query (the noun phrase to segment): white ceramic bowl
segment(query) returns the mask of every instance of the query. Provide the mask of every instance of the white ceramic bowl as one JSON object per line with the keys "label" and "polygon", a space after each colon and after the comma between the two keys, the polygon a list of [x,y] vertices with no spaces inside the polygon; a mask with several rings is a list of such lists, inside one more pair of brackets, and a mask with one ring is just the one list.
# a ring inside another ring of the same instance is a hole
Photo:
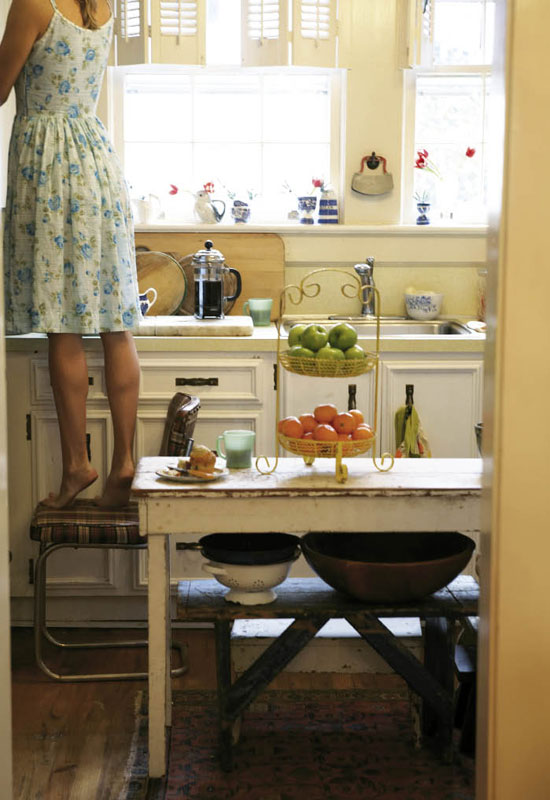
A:
{"label": "white ceramic bowl", "polygon": [[202,565],[203,571],[211,574],[221,584],[231,589],[224,597],[226,601],[247,605],[266,604],[274,601],[277,595],[272,589],[284,581],[287,577],[295,558],[290,560],[273,564],[257,565],[242,565],[208,561]]}
{"label": "white ceramic bowl", "polygon": [[407,314],[410,318],[418,320],[431,320],[437,318],[440,313],[444,295],[440,293],[425,292],[423,293],[405,293],[405,302]]}

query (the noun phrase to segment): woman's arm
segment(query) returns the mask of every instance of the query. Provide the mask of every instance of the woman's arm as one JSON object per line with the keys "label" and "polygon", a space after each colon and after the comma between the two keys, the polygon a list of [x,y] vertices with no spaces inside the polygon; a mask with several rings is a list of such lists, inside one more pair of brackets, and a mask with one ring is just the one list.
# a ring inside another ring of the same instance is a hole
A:
{"label": "woman's arm", "polygon": [[13,0],[9,11],[4,34],[0,47],[0,105],[4,104],[35,42],[45,32],[53,12],[52,5],[41,0]]}

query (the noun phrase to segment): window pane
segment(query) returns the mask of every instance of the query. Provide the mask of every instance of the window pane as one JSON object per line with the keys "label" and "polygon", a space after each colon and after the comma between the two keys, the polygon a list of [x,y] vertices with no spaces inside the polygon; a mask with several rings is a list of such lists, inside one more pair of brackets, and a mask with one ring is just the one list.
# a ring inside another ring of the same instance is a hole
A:
{"label": "window pane", "polygon": [[168,195],[170,184],[176,185],[180,190],[193,185],[192,162],[193,164],[191,144],[164,143],[160,146],[156,143],[141,143],[127,143],[125,149],[125,172],[126,178],[131,187],[131,194],[132,198],[140,197],[152,193],[158,196],[163,204]]}
{"label": "window pane", "polygon": [[189,140],[191,135],[191,81],[184,75],[133,75],[127,74],[125,78],[124,133],[126,141],[180,141]]}
{"label": "window pane", "polygon": [[245,199],[240,196],[249,190],[256,192],[261,191],[261,147],[258,143],[254,144],[229,143],[225,144],[198,144],[194,145],[193,158],[194,184],[197,189],[202,187],[205,182],[212,181],[215,186],[213,197],[225,199],[226,191],[238,194],[240,199]]}
{"label": "window pane", "polygon": [[494,30],[494,19],[495,5],[494,0],[436,0],[434,12],[434,63],[438,65],[480,65],[490,63],[492,58],[492,46]]}
{"label": "window pane", "polygon": [[261,116],[260,83],[260,76],[248,75],[237,75],[233,74],[224,75],[198,75],[195,81],[193,127],[193,134],[196,141],[214,142],[219,141],[248,142],[258,141],[260,137]]}
{"label": "window pane", "polygon": [[265,144],[263,152],[264,185],[266,194],[275,195],[289,190],[284,188],[285,181],[295,195],[308,195],[312,189],[312,178],[317,177],[323,178],[328,182],[330,174],[330,146],[326,144]]}
{"label": "window pane", "polygon": [[320,76],[314,75],[302,76],[277,75],[265,77],[263,120],[264,126],[264,140],[269,141],[303,142],[310,141],[328,141],[330,134],[330,109],[329,78],[324,75]]}
{"label": "window pane", "polygon": [[[331,176],[331,73],[287,69],[272,72],[232,69],[172,71],[129,72],[125,77],[124,108],[125,170],[135,198],[152,193],[161,197],[166,218],[191,222],[194,196],[207,182],[214,182],[214,197],[231,204],[233,194],[244,201],[254,197],[252,219],[275,222],[286,221],[288,211],[296,205],[294,197],[282,188],[285,178],[297,195],[311,192],[313,177],[323,178],[328,182]],[[169,195],[170,183],[179,187],[177,196]],[[223,222],[232,221],[227,211]]]}
{"label": "window pane", "polygon": [[[419,76],[417,83],[417,104],[415,152],[425,150],[429,153],[427,167],[414,169],[414,184],[415,194],[421,196],[426,195],[432,206],[432,221],[459,222],[484,222],[486,218],[486,180],[484,119],[486,99],[486,80],[481,76]],[[466,150],[475,149],[475,154],[471,157],[466,156]],[[430,170],[431,166],[436,171],[435,176]]]}
{"label": "window pane", "polygon": [[419,77],[417,83],[417,106],[416,139],[440,143],[465,141],[467,147],[470,140],[480,139],[482,135],[484,103],[485,81],[481,76],[440,75],[434,76]]}

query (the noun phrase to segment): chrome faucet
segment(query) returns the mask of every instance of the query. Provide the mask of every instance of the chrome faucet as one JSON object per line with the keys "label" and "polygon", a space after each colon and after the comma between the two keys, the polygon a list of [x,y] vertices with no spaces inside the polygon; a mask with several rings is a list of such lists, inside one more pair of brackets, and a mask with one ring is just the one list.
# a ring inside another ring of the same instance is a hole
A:
{"label": "chrome faucet", "polygon": [[374,257],[366,257],[365,263],[355,264],[354,269],[360,278],[362,287],[361,292],[361,317],[375,316],[375,293],[374,291],[375,285],[373,273],[374,269]]}

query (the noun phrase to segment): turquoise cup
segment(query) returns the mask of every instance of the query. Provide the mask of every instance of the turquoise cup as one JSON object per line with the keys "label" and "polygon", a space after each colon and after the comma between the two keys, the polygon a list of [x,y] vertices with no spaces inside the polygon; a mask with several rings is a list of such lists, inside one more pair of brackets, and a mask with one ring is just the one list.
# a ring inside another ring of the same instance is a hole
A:
{"label": "turquoise cup", "polygon": [[246,469],[251,467],[252,463],[252,455],[254,448],[255,436],[255,432],[247,430],[226,430],[223,434],[218,436],[216,447],[218,455],[225,460],[228,468],[233,469]]}
{"label": "turquoise cup", "polygon": [[243,305],[243,309],[244,313],[250,315],[252,318],[254,326],[267,326],[270,324],[272,305],[272,298],[249,298]]}

